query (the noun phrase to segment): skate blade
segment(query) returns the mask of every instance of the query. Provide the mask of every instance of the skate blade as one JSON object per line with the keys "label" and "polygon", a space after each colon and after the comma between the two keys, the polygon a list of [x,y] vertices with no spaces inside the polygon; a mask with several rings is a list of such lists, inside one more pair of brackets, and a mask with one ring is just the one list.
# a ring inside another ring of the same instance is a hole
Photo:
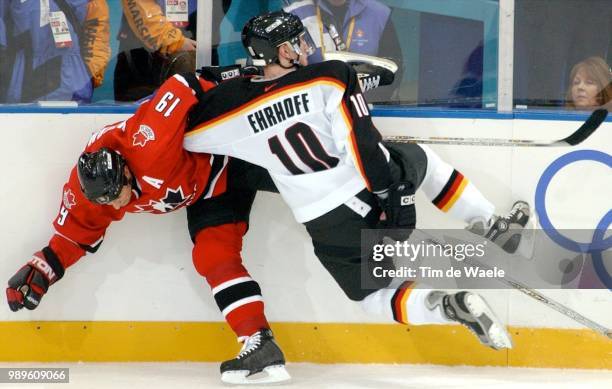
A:
{"label": "skate blade", "polygon": [[[497,350],[505,348],[511,349],[513,346],[511,338],[505,327],[496,316],[483,298],[476,294],[468,293],[465,300],[465,303],[470,312],[476,319],[481,326],[485,328],[489,342],[484,344]],[[492,323],[486,329],[487,325],[486,322]]]}
{"label": "skate blade", "polygon": [[233,385],[251,385],[258,384],[256,385],[274,384],[289,381],[291,377],[284,365],[276,365],[272,366],[269,366],[263,369],[263,371],[249,376],[249,371],[244,370],[227,372],[222,373],[221,377],[221,381],[226,384]]}

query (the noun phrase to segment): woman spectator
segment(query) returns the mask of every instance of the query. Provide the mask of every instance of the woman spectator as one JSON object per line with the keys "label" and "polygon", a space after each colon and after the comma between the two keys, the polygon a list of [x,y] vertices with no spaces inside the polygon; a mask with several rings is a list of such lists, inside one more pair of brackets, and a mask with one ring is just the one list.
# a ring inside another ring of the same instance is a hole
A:
{"label": "woman spectator", "polygon": [[571,108],[582,109],[588,109],[604,105],[612,99],[612,72],[606,61],[599,57],[590,57],[572,67],[569,80],[570,82],[566,97],[566,106]]}

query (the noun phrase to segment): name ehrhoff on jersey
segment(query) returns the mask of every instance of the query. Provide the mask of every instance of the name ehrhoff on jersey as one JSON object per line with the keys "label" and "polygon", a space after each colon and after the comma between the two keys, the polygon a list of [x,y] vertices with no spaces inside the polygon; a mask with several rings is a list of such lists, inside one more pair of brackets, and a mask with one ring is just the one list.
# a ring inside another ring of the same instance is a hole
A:
{"label": "name ehrhoff on jersey", "polygon": [[254,133],[258,133],[277,125],[294,117],[310,112],[309,103],[310,105],[309,93],[303,93],[301,94],[293,95],[275,103],[264,107],[252,113],[247,116],[248,121]]}

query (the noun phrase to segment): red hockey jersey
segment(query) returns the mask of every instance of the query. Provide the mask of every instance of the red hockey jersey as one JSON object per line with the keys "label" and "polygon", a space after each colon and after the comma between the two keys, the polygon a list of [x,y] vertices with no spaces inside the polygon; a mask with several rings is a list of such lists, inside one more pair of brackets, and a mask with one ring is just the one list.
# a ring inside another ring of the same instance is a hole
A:
{"label": "red hockey jersey", "polygon": [[[72,169],[68,182],[64,185],[62,200],[58,216],[53,223],[56,231],[49,244],[65,268],[73,264],[87,252],[95,252],[102,242],[106,229],[111,222],[122,219],[126,212],[137,213],[167,213],[191,204],[200,198],[208,198],[225,191],[227,157],[190,153],[183,149],[183,138],[190,109],[197,103],[196,95],[182,76],[175,75],[161,86],[152,99],[143,103],[132,117],[124,121],[107,126],[92,135],[85,149],[88,153],[106,146],[122,154],[134,178],[132,196],[128,205],[118,210],[109,205],[101,205],[90,202],[81,192],[76,167]],[[215,85],[201,80],[204,89],[209,89]]]}

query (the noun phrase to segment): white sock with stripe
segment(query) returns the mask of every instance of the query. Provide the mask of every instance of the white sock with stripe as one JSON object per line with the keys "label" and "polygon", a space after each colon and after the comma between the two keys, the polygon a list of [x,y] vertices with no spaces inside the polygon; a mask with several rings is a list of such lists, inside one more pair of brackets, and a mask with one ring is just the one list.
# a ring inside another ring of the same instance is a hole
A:
{"label": "white sock with stripe", "polygon": [[482,218],[487,222],[493,215],[495,210],[495,206],[485,198],[483,194],[477,189],[475,185],[450,165],[444,161],[432,150],[426,146],[420,145],[427,156],[427,169],[425,177],[420,188],[436,207],[454,217],[468,223],[476,218]]}
{"label": "white sock with stripe", "polygon": [[429,310],[425,304],[426,297],[431,290],[429,289],[416,289],[412,287],[411,282],[405,282],[396,289],[381,289],[367,296],[364,300],[360,301],[361,307],[367,312],[374,315],[381,316],[389,320],[405,324],[417,325],[434,324],[443,324],[454,323],[443,315],[440,309]]}

